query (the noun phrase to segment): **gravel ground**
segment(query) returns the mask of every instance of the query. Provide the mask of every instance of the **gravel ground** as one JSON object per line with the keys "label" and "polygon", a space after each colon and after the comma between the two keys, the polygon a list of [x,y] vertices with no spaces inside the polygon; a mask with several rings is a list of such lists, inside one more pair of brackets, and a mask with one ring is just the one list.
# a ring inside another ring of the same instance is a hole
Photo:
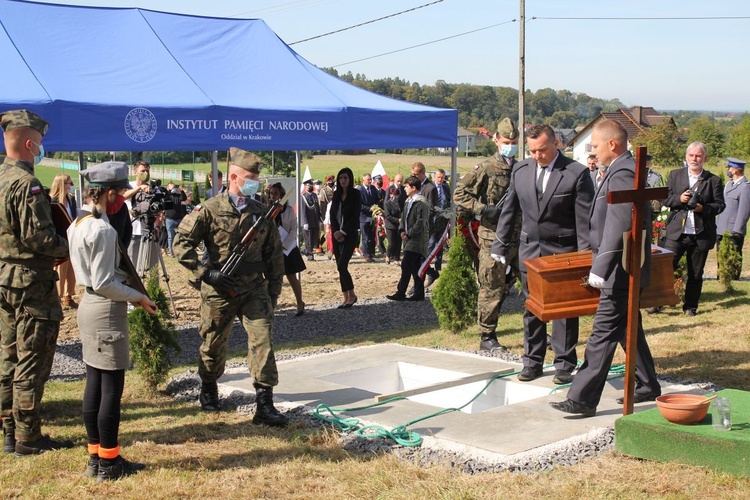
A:
{"label": "gravel ground", "polygon": [[[589,433],[511,456],[504,456],[426,436],[419,448],[404,447],[384,438],[368,439],[358,438],[354,432],[339,432],[339,438],[343,448],[356,453],[389,453],[424,466],[439,464],[455,468],[467,473],[510,471],[528,473],[548,470],[555,466],[568,466],[611,450],[614,446],[614,431],[612,427],[593,430]],[[276,343],[312,340],[323,337],[339,337],[393,330],[403,328],[403,315],[399,310],[408,311],[411,326],[437,325],[437,317],[430,302],[414,303],[395,303],[379,298],[360,300],[354,308],[345,310],[336,309],[335,305],[310,307],[303,317],[295,317],[292,311],[278,313],[275,318],[274,331]],[[85,371],[79,341],[67,340],[59,343],[52,371],[52,378],[60,380],[75,380],[83,378]],[[165,390],[177,400],[197,403],[200,385],[196,369],[190,369],[170,379]],[[176,364],[194,365],[201,341],[196,323],[178,326],[182,351],[174,360]],[[220,395],[224,409],[247,415],[254,414],[254,395],[235,390],[230,392],[220,385]],[[310,427],[320,428],[327,425],[311,415],[309,408],[278,402],[276,406],[294,421]],[[246,349],[247,337],[241,325],[235,322],[229,342],[230,349]],[[287,353],[277,355],[277,361],[288,361],[332,352],[336,349],[322,347],[301,354]],[[523,306],[522,297],[512,293],[504,303],[503,311],[521,311]],[[507,353],[480,354],[519,363],[520,356]],[[712,384],[688,381],[685,390],[700,388],[705,390],[715,388]],[[248,371],[244,362],[227,364],[227,373]],[[366,314],[367,318],[378,317],[377,325],[362,318]]]}

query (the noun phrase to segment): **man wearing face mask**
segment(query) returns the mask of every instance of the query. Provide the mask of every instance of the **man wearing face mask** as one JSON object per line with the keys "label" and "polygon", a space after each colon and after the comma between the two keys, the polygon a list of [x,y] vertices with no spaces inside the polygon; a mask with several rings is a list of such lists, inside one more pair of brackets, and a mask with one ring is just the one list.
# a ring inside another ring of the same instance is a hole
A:
{"label": "man wearing face mask", "polygon": [[[506,294],[506,284],[511,281],[511,275],[506,275],[506,267],[495,261],[491,256],[491,250],[501,209],[500,205],[509,186],[511,173],[516,162],[515,158],[519,133],[512,120],[504,118],[499,123],[493,139],[498,148],[498,152],[462,177],[455,190],[454,199],[456,205],[474,215],[480,222],[478,233],[479,250],[477,276],[480,286],[478,301],[478,321],[481,333],[480,351],[507,350],[497,341],[496,330],[499,311]],[[508,246],[507,261],[510,268],[518,277],[518,246],[520,230],[520,215],[514,222],[514,230]]]}
{"label": "man wearing face mask", "polygon": [[[729,233],[731,239],[740,254],[739,269],[742,269],[742,253],[748,220],[750,216],[750,184],[744,175],[745,161],[735,158],[727,158],[727,174],[729,179],[724,189],[725,210],[720,214],[717,220],[717,252],[725,231]],[[738,280],[741,273],[739,272],[731,278]]]}
{"label": "man wearing face mask", "polygon": [[[129,190],[123,195],[128,204],[132,218],[132,237],[128,249],[128,255],[135,266],[142,262],[139,258],[141,251],[146,248],[142,243],[143,231],[145,222],[143,217],[138,216],[146,212],[147,202],[147,197],[151,193],[150,180],[150,164],[145,161],[137,161],[133,166],[135,181],[133,188]],[[149,244],[151,246],[149,260],[146,264],[146,269],[138,269],[139,273],[151,269],[158,261],[159,249],[155,241],[150,241]]]}
{"label": "man wearing face mask", "polygon": [[303,203],[299,210],[300,220],[304,233],[305,251],[308,260],[314,260],[314,253],[320,238],[320,207],[317,194],[314,191],[313,180],[308,180],[304,182],[305,190],[301,197]]}
{"label": "man wearing face mask", "polygon": [[52,221],[50,204],[39,181],[34,175],[34,167],[43,156],[42,140],[50,125],[42,118],[29,110],[15,110],[0,114],[0,125],[4,132],[4,143],[7,156],[0,167],[0,190],[3,206],[0,212],[0,346],[0,407],[4,433],[3,452],[22,455],[33,454],[74,446],[71,441],[57,441],[41,433],[41,401],[50,372],[63,313],[56,287],[58,276],[54,269],[55,260],[68,258],[68,242],[58,235]]}
{"label": "man wearing face mask", "polygon": [[[202,301],[200,313],[202,320],[199,331],[203,341],[200,351],[199,372],[202,382],[199,400],[204,411],[217,411],[221,409],[217,381],[224,372],[228,341],[235,317],[239,317],[249,337],[248,365],[256,387],[256,410],[253,423],[274,426],[285,426],[289,420],[273,406],[273,386],[278,385],[278,374],[272,342],[273,315],[281,289],[284,272],[284,263],[279,232],[274,221],[268,220],[260,227],[258,236],[242,259],[235,274],[230,276],[220,271],[240,240],[267,209],[253,198],[260,186],[258,179],[262,164],[255,155],[237,148],[231,148],[227,190],[198,205],[182,220],[173,243],[176,259],[202,281],[201,293]],[[203,242],[208,258],[204,264],[198,254],[198,248]]]}

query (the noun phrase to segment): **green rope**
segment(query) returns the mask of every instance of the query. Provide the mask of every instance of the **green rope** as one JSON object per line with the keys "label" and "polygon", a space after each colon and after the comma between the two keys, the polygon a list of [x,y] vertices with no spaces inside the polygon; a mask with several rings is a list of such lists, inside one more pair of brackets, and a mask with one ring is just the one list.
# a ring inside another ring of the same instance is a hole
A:
{"label": "green rope", "polygon": [[[332,408],[324,403],[318,404],[316,408],[311,411],[312,416],[332,425],[341,431],[348,432],[354,430],[357,437],[368,439],[381,438],[388,438],[403,446],[414,447],[421,445],[423,439],[418,433],[406,430],[408,427],[422,421],[441,415],[461,410],[472,403],[481,396],[488,387],[497,379],[519,374],[520,370],[494,375],[478,393],[462,406],[442,409],[412,420],[403,425],[389,429],[376,424],[361,427],[359,419],[353,418],[343,418],[337,415],[336,412],[347,412],[358,411],[373,408],[406,398],[402,396],[393,397],[380,402],[362,406],[347,408]],[[549,368],[554,364],[547,364],[543,368]]]}
{"label": "green rope", "polygon": [[[611,380],[619,378],[624,377],[625,373],[625,367],[624,363],[619,365],[615,365],[610,367],[606,380]],[[549,394],[553,394],[562,389],[572,387],[572,382],[570,383],[562,384],[551,390]],[[578,368],[581,366],[582,362],[578,360],[577,367]]]}

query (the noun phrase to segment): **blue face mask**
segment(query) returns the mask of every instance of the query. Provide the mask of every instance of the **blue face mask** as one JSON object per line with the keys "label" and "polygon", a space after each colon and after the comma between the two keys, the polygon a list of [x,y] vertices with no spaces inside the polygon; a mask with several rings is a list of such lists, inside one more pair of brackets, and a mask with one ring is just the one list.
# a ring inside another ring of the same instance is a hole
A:
{"label": "blue face mask", "polygon": [[34,143],[33,141],[31,142],[39,147],[39,152],[38,154],[34,156],[34,159],[33,164],[36,165],[40,163],[44,157],[44,146],[40,144]]}
{"label": "blue face mask", "polygon": [[256,194],[261,183],[257,180],[247,179],[246,177],[243,184],[239,188],[241,192],[244,196],[252,196]]}
{"label": "blue face mask", "polygon": [[513,144],[503,144],[501,147],[501,155],[507,158],[509,158],[514,157],[517,153],[518,148],[517,145]]}

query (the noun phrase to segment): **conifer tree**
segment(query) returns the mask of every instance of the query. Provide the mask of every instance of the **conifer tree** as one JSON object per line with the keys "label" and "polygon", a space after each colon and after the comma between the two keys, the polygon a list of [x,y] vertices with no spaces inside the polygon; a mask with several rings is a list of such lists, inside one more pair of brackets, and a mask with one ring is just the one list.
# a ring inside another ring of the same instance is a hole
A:
{"label": "conifer tree", "polygon": [[476,321],[478,289],[471,252],[461,231],[454,231],[448,256],[446,266],[435,286],[432,295],[431,300],[437,313],[440,326],[455,333],[460,332]]}

